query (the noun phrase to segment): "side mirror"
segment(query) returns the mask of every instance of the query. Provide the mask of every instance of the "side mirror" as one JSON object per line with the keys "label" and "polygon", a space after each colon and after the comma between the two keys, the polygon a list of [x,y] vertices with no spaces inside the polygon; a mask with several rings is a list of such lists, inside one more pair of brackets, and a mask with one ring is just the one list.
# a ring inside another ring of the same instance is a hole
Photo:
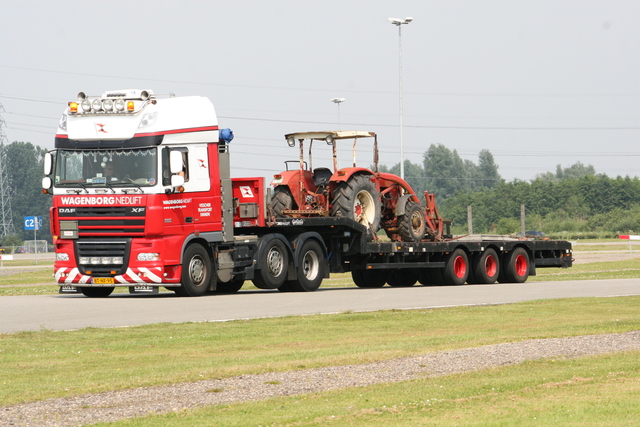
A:
{"label": "side mirror", "polygon": [[[182,171],[183,164],[182,163],[182,152],[178,151],[171,151],[170,154],[170,170],[171,174],[176,174]],[[172,184],[173,186],[173,181]]]}
{"label": "side mirror", "polygon": [[51,153],[47,152],[44,156],[44,175],[50,175],[52,172],[53,161],[53,157]]}
{"label": "side mirror", "polygon": [[50,177],[47,176],[42,179],[42,187],[45,191],[46,190],[50,189],[52,185],[52,181]]}
{"label": "side mirror", "polygon": [[171,176],[171,186],[174,187],[178,187],[184,185],[185,181],[184,176],[176,174]]}

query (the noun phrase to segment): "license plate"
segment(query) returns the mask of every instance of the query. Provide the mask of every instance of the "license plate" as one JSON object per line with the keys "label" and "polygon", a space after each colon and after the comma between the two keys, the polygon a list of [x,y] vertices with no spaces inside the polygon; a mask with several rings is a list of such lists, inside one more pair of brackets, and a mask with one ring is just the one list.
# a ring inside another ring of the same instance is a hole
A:
{"label": "license plate", "polygon": [[113,278],[109,277],[110,278],[92,278],[92,283],[95,284],[114,284],[115,282]]}

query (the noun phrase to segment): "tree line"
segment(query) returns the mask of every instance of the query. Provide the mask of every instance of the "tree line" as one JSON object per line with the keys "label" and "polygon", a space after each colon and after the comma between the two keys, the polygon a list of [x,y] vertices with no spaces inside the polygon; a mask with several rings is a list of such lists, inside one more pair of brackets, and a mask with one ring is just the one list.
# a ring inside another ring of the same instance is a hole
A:
{"label": "tree line", "polygon": [[[535,229],[557,238],[596,237],[613,237],[617,234],[640,234],[640,180],[636,177],[621,177],[611,178],[603,174],[597,174],[593,166],[578,162],[566,169],[558,165],[555,172],[541,174],[531,181],[516,180],[507,183],[500,175],[492,154],[487,150],[480,150],[477,163],[461,158],[456,151],[439,144],[432,144],[423,155],[422,164],[405,161],[405,178],[420,196],[425,190],[436,194],[440,216],[452,220],[454,234],[465,234],[467,229],[467,206],[471,206],[473,213],[473,232],[478,233],[512,234],[520,231],[520,204],[525,205],[528,230]],[[36,237],[51,241],[49,221],[50,196],[41,194],[41,183],[44,155],[48,150],[26,142],[14,142],[4,147],[15,235],[4,237],[0,243],[4,246],[22,245],[23,241],[33,239],[33,232],[23,230],[23,217],[28,216],[42,216],[43,226]],[[382,166],[380,171],[399,174],[399,163],[390,168]]]}
{"label": "tree line", "polygon": [[[556,171],[540,174],[530,181],[515,180],[510,183],[501,178],[491,153],[487,150],[480,150],[477,164],[469,160],[462,160],[456,150],[452,151],[440,144],[432,144],[424,154],[422,165],[405,161],[405,178],[419,195],[425,190],[436,194],[439,211],[442,217],[452,220],[454,234],[465,234],[467,230],[467,207],[472,206],[473,233],[512,234],[519,232],[521,227],[520,218],[521,204],[525,205],[527,230],[539,230],[554,238],[614,237],[619,234],[640,234],[640,180],[636,177],[621,177],[611,178],[604,174],[597,174],[594,167],[577,162],[569,167],[557,166]],[[397,174],[400,170],[398,165],[382,170]]]}
{"label": "tree line", "polygon": [[28,142],[16,142],[1,146],[5,156],[4,168],[6,168],[8,191],[11,208],[15,233],[3,237],[1,242],[2,246],[21,246],[25,240],[34,240],[34,231],[24,231],[24,216],[42,216],[42,228],[36,232],[37,239],[51,241],[51,235],[49,221],[49,209],[51,205],[51,197],[42,194],[41,182],[43,175],[43,163],[44,155],[48,150],[34,145]]}

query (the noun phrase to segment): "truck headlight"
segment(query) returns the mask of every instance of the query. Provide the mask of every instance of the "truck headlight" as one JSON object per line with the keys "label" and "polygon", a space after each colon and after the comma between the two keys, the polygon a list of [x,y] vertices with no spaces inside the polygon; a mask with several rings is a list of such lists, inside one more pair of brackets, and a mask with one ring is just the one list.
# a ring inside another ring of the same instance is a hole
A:
{"label": "truck headlight", "polygon": [[139,261],[156,261],[160,260],[160,258],[159,253],[139,253],[137,257],[138,262]]}

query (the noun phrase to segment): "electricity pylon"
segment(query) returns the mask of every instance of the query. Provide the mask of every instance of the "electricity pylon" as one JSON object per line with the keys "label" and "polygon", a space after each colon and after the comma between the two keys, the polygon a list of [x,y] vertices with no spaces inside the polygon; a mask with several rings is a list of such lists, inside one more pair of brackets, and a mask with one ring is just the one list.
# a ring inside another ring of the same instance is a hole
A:
{"label": "electricity pylon", "polygon": [[[7,167],[6,147],[5,145],[8,141],[6,136],[2,128],[6,125],[4,119],[0,115],[0,238],[15,234],[15,232],[11,207],[10,188],[8,176],[6,167]],[[4,111],[4,107],[0,103],[0,112]]]}

